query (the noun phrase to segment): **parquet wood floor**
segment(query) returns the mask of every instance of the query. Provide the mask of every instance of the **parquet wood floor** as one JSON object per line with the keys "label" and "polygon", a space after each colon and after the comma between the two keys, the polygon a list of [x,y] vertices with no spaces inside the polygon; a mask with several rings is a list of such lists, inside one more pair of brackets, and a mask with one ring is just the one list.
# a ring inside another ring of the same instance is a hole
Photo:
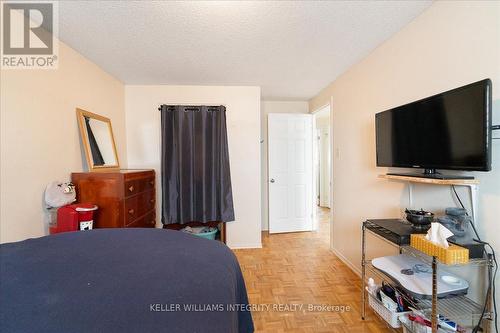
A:
{"label": "parquet wood floor", "polygon": [[[329,236],[328,209],[319,209],[320,226],[318,231],[298,233],[274,234],[263,233],[263,249],[243,249],[234,251],[240,263],[245,279],[250,303],[256,305],[263,304],[270,305],[269,311],[252,311],[256,332],[295,333],[325,332],[340,333],[370,333],[391,332],[384,322],[374,315],[367,305],[367,319],[363,322],[360,317],[361,286],[359,277],[354,273],[329,250]],[[345,306],[345,311],[321,311],[317,309],[310,311],[309,304],[320,305]],[[273,304],[289,305],[289,309],[282,309],[272,308]],[[302,310],[298,307],[303,304]],[[295,303],[296,309],[292,308]]]}

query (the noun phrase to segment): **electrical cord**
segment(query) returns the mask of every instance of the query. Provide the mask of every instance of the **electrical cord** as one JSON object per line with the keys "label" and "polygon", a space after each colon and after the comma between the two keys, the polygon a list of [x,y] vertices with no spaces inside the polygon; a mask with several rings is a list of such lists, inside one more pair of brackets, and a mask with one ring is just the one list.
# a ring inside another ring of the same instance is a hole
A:
{"label": "electrical cord", "polygon": [[[472,331],[472,333],[477,333],[480,329],[482,332],[482,329],[480,325],[484,317],[486,310],[488,300],[486,298],[484,305],[479,319],[477,324]],[[488,295],[491,291],[492,285],[491,287],[491,282],[488,285],[487,293]],[[491,281],[490,269],[488,272],[489,281]]]}
{"label": "electrical cord", "polygon": [[[455,185],[451,185],[451,186],[456,197],[460,204],[461,208],[465,210],[465,213],[468,217],[469,215],[461,199],[456,190]],[[473,230],[476,237],[479,241],[481,241],[480,237],[474,224],[475,221],[472,221],[472,219],[470,219],[470,224]]]}
{"label": "electrical cord", "polygon": [[456,190],[455,185],[451,185],[451,186],[453,190],[455,195],[459,202],[461,207],[465,210],[467,216],[469,216],[469,215],[461,199]]}
{"label": "electrical cord", "polygon": [[[478,240],[482,243],[489,247],[492,253],[490,255],[494,262],[495,266],[495,268],[493,274],[493,278],[492,280],[490,275],[490,281],[493,281],[492,286],[493,302],[494,318],[495,332],[499,333],[498,332],[497,313],[497,307],[495,295],[496,291],[495,281],[496,279],[498,269],[498,265],[495,252],[493,248],[489,243],[482,241]],[[490,273],[491,275],[491,270]]]}
{"label": "electrical cord", "polygon": [[[491,293],[495,296],[495,281],[497,273],[498,266],[494,250],[489,243],[474,239],[477,241],[484,244],[484,245],[489,247],[492,252],[491,254],[488,254],[488,258],[493,258],[495,265],[495,269],[492,278],[491,274],[491,270],[489,268],[488,271],[489,282],[488,287],[487,294]],[[472,332],[474,333],[478,332],[480,328],[480,324],[484,317],[486,310],[488,300],[486,300],[481,314],[477,324],[474,328]],[[498,333],[497,316],[497,309],[495,297],[493,296],[493,304],[495,333],[496,332]]]}
{"label": "electrical cord", "polygon": [[[494,323],[495,328],[495,332],[498,333],[497,312],[497,307],[495,294],[496,290],[495,282],[498,269],[498,264],[495,252],[492,246],[488,242],[482,241],[473,222],[471,217],[469,221],[472,228],[477,239],[473,239],[473,240],[481,243],[490,248],[491,254],[488,253],[485,247],[484,251],[488,258],[492,258],[495,265],[495,267],[492,278],[491,274],[491,270],[488,268],[488,274],[489,280],[487,294],[491,293],[493,296]],[[477,324],[474,328],[472,332],[475,333],[480,329],[481,329],[480,325],[484,317],[486,310],[488,299],[486,299],[483,308],[482,312]],[[465,211],[467,216],[469,215],[461,199],[456,190],[455,185],[451,185],[454,193],[461,206]]]}
{"label": "electrical cord", "polygon": [[493,248],[489,243],[484,244],[489,247],[492,252],[492,257],[494,261],[495,265],[495,269],[493,275],[493,288],[492,292],[493,294],[493,298],[494,316],[495,332],[498,333],[497,313],[497,307],[495,295],[496,293],[496,289],[495,282],[498,269],[498,265],[494,249]]}

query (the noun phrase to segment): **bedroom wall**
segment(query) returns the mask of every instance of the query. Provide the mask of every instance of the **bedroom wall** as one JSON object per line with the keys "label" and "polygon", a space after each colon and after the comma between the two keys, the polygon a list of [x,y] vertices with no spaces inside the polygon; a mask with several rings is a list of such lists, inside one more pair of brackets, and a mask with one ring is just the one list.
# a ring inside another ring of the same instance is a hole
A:
{"label": "bedroom wall", "polygon": [[[500,2],[438,1],[406,27],[376,49],[372,53],[333,82],[310,101],[310,109],[315,109],[333,99],[333,151],[334,156],[333,203],[333,249],[349,266],[360,272],[361,222],[368,218],[399,217],[402,209],[408,205],[405,184],[377,179],[377,175],[388,172],[386,168],[377,168],[375,164],[375,147],[374,114],[381,111],[488,77],[493,80],[494,123],[500,124]],[[493,140],[493,172],[472,174],[481,181],[478,225],[481,236],[500,252],[500,224],[497,217],[500,212],[500,140]],[[415,207],[442,212],[444,207],[456,205],[448,187],[435,187],[427,185],[417,185],[414,198]],[[461,195],[467,201],[466,191],[460,191]]]}
{"label": "bedroom wall", "polygon": [[124,113],[124,87],[122,83],[63,43],[59,42],[59,65],[57,70],[1,70],[1,126],[1,160],[0,172],[1,178],[0,201],[0,242],[11,242],[45,235],[47,231],[44,220],[43,195],[46,184],[54,180],[69,181],[71,172],[82,171],[85,163],[81,152],[75,107],[80,108],[109,117],[112,123],[121,166],[126,166],[125,120]]}
{"label": "bedroom wall", "polygon": [[[158,183],[160,179],[160,113],[157,107],[162,104],[194,104],[225,105],[227,112],[228,141],[234,205],[236,221],[227,224],[227,245],[232,248],[250,248],[261,247],[261,195],[259,145],[260,131],[260,87],[202,86],[164,86],[160,85],[142,86],[125,86],[125,104],[127,128],[127,135],[128,163],[130,168],[152,168],[156,170]],[[157,226],[160,227],[160,204],[157,208]],[[158,203],[160,203],[161,191],[157,191]]]}
{"label": "bedroom wall", "polygon": [[262,101],[261,106],[261,141],[262,141],[260,149],[261,153],[261,174],[262,198],[261,202],[262,206],[262,230],[269,230],[268,199],[268,152],[267,137],[268,133],[267,116],[270,113],[295,113],[304,114],[309,112],[308,101]]}

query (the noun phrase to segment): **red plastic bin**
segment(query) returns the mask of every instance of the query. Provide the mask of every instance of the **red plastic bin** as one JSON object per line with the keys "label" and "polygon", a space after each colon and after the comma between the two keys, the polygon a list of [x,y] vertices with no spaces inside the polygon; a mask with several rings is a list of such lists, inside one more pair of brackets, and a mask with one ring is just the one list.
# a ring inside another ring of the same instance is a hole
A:
{"label": "red plastic bin", "polygon": [[59,208],[57,212],[57,221],[55,225],[50,225],[49,230],[50,234],[54,234],[64,232],[68,232],[80,230],[91,230],[93,226],[93,221],[94,213],[98,208],[95,204],[82,203],[79,204],[75,204],[64,206]]}

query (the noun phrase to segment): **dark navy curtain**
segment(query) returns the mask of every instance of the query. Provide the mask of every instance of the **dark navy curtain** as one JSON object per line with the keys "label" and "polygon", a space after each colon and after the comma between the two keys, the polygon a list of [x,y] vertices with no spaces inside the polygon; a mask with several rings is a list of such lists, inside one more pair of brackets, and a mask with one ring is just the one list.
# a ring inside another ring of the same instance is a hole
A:
{"label": "dark navy curtain", "polygon": [[234,221],[234,213],[229,162],[226,121],[226,111],[224,106],[195,106],[163,105],[159,108],[161,113],[161,174],[162,196],[162,224],[220,221],[225,222]]}

